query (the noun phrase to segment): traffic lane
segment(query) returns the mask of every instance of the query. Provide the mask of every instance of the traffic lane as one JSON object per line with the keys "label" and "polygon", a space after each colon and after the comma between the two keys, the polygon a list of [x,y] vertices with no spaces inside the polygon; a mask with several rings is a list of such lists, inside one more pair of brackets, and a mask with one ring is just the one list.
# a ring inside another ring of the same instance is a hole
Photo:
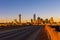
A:
{"label": "traffic lane", "polygon": [[11,38],[11,40],[26,40],[28,37],[29,36],[36,31],[39,27],[33,27],[32,31],[31,29],[25,33],[21,35],[19,35],[15,37]]}
{"label": "traffic lane", "polygon": [[24,28],[20,29],[22,28],[18,29],[15,29],[7,31],[1,32],[0,33],[0,39],[3,37],[5,37],[15,33],[20,32],[21,35],[23,33],[30,29],[32,29],[32,27],[25,27],[27,28],[22,29]]}
{"label": "traffic lane", "polygon": [[40,28],[36,30],[37,31],[33,33],[29,36],[28,36],[26,40],[37,40],[38,37],[42,30],[42,27],[40,27]]}
{"label": "traffic lane", "polygon": [[21,34],[29,29],[31,29],[31,27],[27,28],[29,27],[22,29],[24,28],[22,28],[10,30],[8,31],[0,32],[0,38],[4,37],[5,36],[9,36],[7,35],[13,34],[19,32],[21,32]]}
{"label": "traffic lane", "polygon": [[[1,38],[2,39],[6,40],[4,39],[8,38],[6,39],[11,38],[17,35],[18,34],[19,35],[21,34],[17,32],[17,33],[11,36],[9,36]],[[33,28],[35,27],[30,27]],[[20,37],[22,37],[21,35]],[[30,30],[31,30],[31,29],[30,28]],[[26,34],[27,34],[27,33],[26,32]]]}

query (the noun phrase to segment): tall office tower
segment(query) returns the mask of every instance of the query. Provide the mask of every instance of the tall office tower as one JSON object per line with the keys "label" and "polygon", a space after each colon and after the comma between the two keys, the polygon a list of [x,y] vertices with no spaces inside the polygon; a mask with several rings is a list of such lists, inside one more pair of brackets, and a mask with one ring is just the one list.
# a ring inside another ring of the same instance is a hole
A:
{"label": "tall office tower", "polygon": [[19,23],[21,23],[21,14],[19,14]]}
{"label": "tall office tower", "polygon": [[49,21],[47,17],[45,20],[45,24],[48,23],[49,23]]}
{"label": "tall office tower", "polygon": [[33,15],[33,19],[35,22],[36,18],[36,14]]}
{"label": "tall office tower", "polygon": [[33,24],[33,19],[31,19],[31,24]]}
{"label": "tall office tower", "polygon": [[53,17],[51,17],[49,21],[50,21],[51,24],[54,23]]}
{"label": "tall office tower", "polygon": [[40,24],[40,17],[37,17],[37,23]]}

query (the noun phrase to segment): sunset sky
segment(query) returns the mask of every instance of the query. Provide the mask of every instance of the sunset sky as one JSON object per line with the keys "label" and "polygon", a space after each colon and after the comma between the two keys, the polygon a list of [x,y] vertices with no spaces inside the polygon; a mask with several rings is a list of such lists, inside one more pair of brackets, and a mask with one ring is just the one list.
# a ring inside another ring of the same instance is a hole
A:
{"label": "sunset sky", "polygon": [[8,19],[6,20],[12,20],[16,18],[17,20],[18,18],[18,14],[21,13],[22,17],[22,19],[27,20],[33,18],[33,15],[35,12],[36,16],[40,16],[42,18],[48,18],[48,20],[51,16],[54,17],[55,20],[59,20],[60,18],[60,0],[0,0],[0,21],[4,19],[4,20]]}

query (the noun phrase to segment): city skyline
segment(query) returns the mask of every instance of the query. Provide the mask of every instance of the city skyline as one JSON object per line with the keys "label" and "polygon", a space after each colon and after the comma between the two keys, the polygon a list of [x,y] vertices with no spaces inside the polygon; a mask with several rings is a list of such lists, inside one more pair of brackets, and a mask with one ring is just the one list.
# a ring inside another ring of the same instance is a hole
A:
{"label": "city skyline", "polygon": [[27,21],[29,17],[29,21],[32,17],[33,19],[33,14],[35,13],[38,18],[38,16],[44,19],[46,18],[50,19],[48,18],[52,17],[56,20],[54,21],[60,21],[60,4],[59,6],[60,2],[59,0],[0,0],[0,21],[6,20],[4,21],[8,20],[9,20],[9,21],[14,19],[18,19],[18,14],[20,14],[21,12],[22,16],[22,20],[26,21],[26,19]]}
{"label": "city skyline", "polygon": [[[60,22],[60,21],[55,21],[53,17],[47,18],[45,18],[45,19],[40,17],[41,16],[36,16],[35,12],[32,17],[33,18],[28,18],[28,20],[22,20],[22,15],[20,14],[18,14],[18,18],[16,20],[16,18],[12,20],[8,18],[8,20],[6,16],[5,20],[3,19],[0,20],[1,22],[0,23],[7,23],[16,22],[21,23],[25,23],[33,21],[35,22],[39,20],[43,21],[41,20],[45,21],[46,20],[48,21],[51,20],[53,22]],[[30,19],[30,20],[29,21],[29,19]]]}

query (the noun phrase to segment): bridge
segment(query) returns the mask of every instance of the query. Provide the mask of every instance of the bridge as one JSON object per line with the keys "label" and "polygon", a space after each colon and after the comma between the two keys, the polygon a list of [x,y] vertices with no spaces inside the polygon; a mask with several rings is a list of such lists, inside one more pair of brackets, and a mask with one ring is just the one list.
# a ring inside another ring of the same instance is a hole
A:
{"label": "bridge", "polygon": [[14,29],[8,30],[0,31],[0,40],[49,40],[47,33],[43,30],[44,28],[45,27],[37,26],[31,26],[27,27],[23,27]]}
{"label": "bridge", "polygon": [[47,24],[44,26],[39,26],[41,25],[35,26],[28,26],[15,28],[6,30],[2,30],[2,32],[0,29],[0,40],[60,40],[60,32],[54,30],[57,30],[55,28],[51,28],[51,26]]}

